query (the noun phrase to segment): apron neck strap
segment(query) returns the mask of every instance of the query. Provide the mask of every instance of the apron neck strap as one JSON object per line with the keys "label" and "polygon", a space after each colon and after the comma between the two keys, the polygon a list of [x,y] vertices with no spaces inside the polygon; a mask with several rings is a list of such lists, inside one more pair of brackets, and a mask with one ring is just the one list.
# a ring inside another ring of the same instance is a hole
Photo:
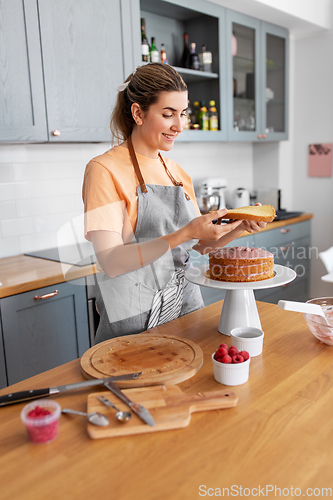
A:
{"label": "apron neck strap", "polygon": [[127,142],[129,151],[134,168],[136,174],[139,181],[139,182],[142,192],[147,193],[147,188],[142,175],[133,146],[131,136],[127,137]]}

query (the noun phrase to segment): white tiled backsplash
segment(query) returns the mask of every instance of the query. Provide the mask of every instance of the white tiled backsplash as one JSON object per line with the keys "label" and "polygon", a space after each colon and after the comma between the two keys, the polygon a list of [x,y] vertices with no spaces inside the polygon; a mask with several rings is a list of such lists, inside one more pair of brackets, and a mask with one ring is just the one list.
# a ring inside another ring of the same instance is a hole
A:
{"label": "white tiled backsplash", "polygon": [[[57,233],[62,226],[71,220],[82,216],[83,208],[81,192],[84,169],[90,159],[108,149],[109,145],[105,143],[93,144],[44,144],[0,145],[0,258],[57,246]],[[195,185],[203,178],[209,176],[224,176],[228,182],[228,193],[239,186],[252,189],[253,173],[253,152],[251,143],[176,143],[173,150],[167,154],[180,164],[191,176]]]}

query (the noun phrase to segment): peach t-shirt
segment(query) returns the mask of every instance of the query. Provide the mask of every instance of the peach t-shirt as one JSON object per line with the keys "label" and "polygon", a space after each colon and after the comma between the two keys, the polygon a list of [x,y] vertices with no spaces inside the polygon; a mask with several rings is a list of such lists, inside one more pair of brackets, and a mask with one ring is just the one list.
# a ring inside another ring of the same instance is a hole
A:
{"label": "peach t-shirt", "polygon": [[[115,231],[122,235],[124,242],[132,241],[136,226],[138,211],[138,204],[137,187],[139,183],[127,148],[123,146],[115,146],[103,154],[92,159],[86,167],[82,192],[85,212],[85,238],[90,240],[89,231],[99,230]],[[153,159],[137,154],[137,158],[145,183],[166,186],[173,185],[162,164],[160,159]],[[184,185],[184,190],[190,197],[199,216],[200,212],[197,204],[193,186],[190,176],[175,162],[169,158],[164,158],[165,163],[172,174],[177,181],[182,181]]]}

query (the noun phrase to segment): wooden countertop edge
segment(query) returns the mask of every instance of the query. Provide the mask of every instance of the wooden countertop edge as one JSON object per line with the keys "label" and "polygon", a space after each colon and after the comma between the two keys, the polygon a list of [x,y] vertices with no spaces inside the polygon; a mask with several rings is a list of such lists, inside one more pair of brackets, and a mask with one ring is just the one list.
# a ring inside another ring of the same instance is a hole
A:
{"label": "wooden countertop edge", "polygon": [[[0,286],[0,299],[6,297],[57,284],[80,278],[89,276],[97,273],[96,266],[92,265],[80,267],[48,260],[23,255],[19,255],[0,259],[0,282],[2,282],[2,286]],[[303,215],[290,219],[268,223],[262,231],[267,231],[314,218],[312,214],[303,214]],[[250,233],[244,232],[241,237]]]}
{"label": "wooden countertop edge", "polygon": [[75,266],[23,255],[0,259],[0,283],[2,280],[2,286],[0,286],[0,299],[41,288],[58,284],[89,276],[97,273],[96,265],[80,266]]}

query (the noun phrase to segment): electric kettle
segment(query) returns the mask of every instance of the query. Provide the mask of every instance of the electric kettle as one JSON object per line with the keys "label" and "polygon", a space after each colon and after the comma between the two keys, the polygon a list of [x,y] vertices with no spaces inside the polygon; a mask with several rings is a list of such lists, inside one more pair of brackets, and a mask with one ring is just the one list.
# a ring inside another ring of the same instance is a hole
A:
{"label": "electric kettle", "polygon": [[247,206],[251,205],[250,204],[250,193],[244,188],[241,188],[241,187],[234,190],[232,198],[232,206],[233,208],[237,208]]}

